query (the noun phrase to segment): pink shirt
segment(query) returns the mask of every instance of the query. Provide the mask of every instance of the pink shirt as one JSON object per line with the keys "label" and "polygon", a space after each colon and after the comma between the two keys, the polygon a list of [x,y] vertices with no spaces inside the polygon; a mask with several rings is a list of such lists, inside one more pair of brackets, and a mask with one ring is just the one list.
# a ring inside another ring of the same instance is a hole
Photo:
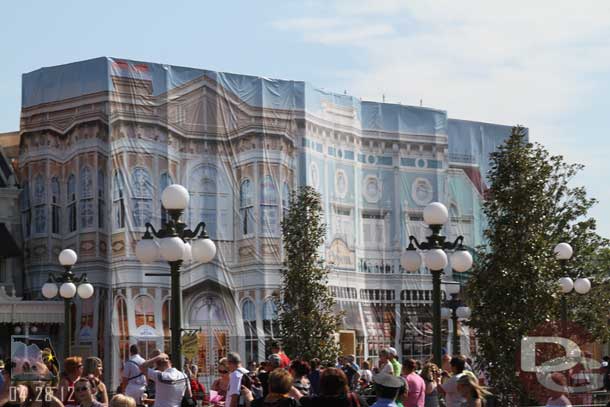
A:
{"label": "pink shirt", "polygon": [[422,377],[415,373],[412,373],[406,376],[401,376],[406,380],[408,387],[408,394],[406,399],[406,403],[403,403],[405,407],[424,407],[425,403],[425,390],[426,386],[424,381]]}

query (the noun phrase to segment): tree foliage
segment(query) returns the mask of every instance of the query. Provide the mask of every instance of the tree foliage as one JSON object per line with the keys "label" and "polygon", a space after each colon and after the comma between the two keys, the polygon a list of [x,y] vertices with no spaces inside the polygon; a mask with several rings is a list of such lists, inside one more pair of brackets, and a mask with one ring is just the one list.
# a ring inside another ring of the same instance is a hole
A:
{"label": "tree foliage", "polygon": [[335,302],[327,286],[328,270],[322,266],[319,250],[323,243],[326,229],[322,219],[320,194],[309,186],[303,186],[296,192],[291,193],[289,209],[287,215],[282,222],[282,231],[285,255],[284,269],[282,271],[282,285],[278,303],[280,328],[284,348],[288,354],[308,359],[316,357],[325,360],[335,360],[339,353],[339,347],[333,335],[338,331],[341,316],[334,311]]}
{"label": "tree foliage", "polygon": [[[587,328],[597,340],[606,341],[609,335],[607,324],[609,294],[601,282],[608,269],[607,241],[595,233],[595,220],[587,216],[587,211],[597,202],[587,196],[584,188],[568,185],[582,167],[578,164],[567,164],[561,156],[552,156],[540,145],[527,142],[527,130],[516,126],[506,143],[491,155],[490,186],[483,209],[488,223],[485,233],[486,246],[478,248],[478,259],[467,287],[467,296],[473,311],[470,324],[477,332],[480,359],[490,376],[491,385],[498,394],[502,405],[508,405],[511,394],[525,396],[515,372],[521,338],[537,326],[560,318],[560,292],[557,282],[560,277],[593,277],[593,288],[589,296],[569,295],[569,319]],[[574,257],[562,266],[554,257],[553,248],[558,242],[567,242],[574,248]]]}

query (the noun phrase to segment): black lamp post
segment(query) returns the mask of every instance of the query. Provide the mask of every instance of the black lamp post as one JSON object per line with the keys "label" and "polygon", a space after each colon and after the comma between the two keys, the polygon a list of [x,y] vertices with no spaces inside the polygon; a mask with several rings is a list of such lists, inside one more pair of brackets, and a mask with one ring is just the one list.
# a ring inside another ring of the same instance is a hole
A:
{"label": "black lamp post", "polygon": [[446,282],[446,292],[451,295],[451,298],[445,301],[444,307],[441,311],[443,318],[451,318],[453,327],[452,334],[452,342],[453,346],[452,353],[454,355],[459,355],[461,352],[458,331],[458,319],[466,319],[470,317],[471,312],[469,307],[465,306],[463,302],[458,298],[460,290],[460,286],[459,283],[453,283],[447,284]]}
{"label": "black lamp post", "polygon": [[[579,278],[574,281],[572,278],[565,276],[558,281],[563,294],[560,299],[561,313],[562,334],[565,338],[567,335],[567,295],[574,291],[579,294],[584,295],[590,291],[591,287],[591,283],[589,279],[585,278]],[[560,263],[563,271],[567,270],[567,261],[573,256],[573,248],[567,243],[560,243],[555,246],[554,251],[556,257]]]}
{"label": "black lamp post", "polygon": [[[59,256],[59,262],[64,268],[64,272],[57,275],[49,272],[49,279],[42,287],[42,293],[44,297],[50,299],[55,297],[58,292],[64,301],[64,306],[65,310],[64,315],[65,320],[64,325],[65,329],[64,342],[64,358],[70,356],[70,350],[72,339],[72,325],[71,307],[72,299],[77,295],[83,299],[87,299],[94,295],[94,288],[87,280],[86,273],[78,277],[72,272],[72,266],[77,262],[77,255],[72,249],[64,249]],[[60,284],[59,288],[57,284]]]}
{"label": "black lamp post", "polygon": [[417,249],[424,251],[425,264],[432,274],[433,292],[433,345],[432,349],[435,363],[441,367],[441,277],[449,262],[445,251],[452,251],[451,258],[451,264],[454,271],[463,272],[471,268],[473,260],[471,255],[463,245],[463,236],[458,236],[453,243],[445,241],[445,237],[440,234],[442,227],[449,219],[447,208],[442,203],[434,202],[425,207],[423,214],[424,221],[433,232],[426,238],[426,242],[421,243],[413,236],[409,236],[409,245],[401,257],[401,265],[408,271],[413,272],[418,271],[422,264],[422,259]]}
{"label": "black lamp post", "polygon": [[171,316],[170,320],[171,342],[171,356],[172,364],[177,368],[181,368],[182,364],[181,338],[182,332],[182,289],[180,285],[180,271],[183,261],[195,260],[202,263],[209,263],[216,256],[216,246],[207,234],[205,222],[200,222],[192,232],[180,219],[189,203],[189,193],[182,185],[174,184],[167,187],[162,194],[162,205],[168,211],[169,219],[158,231],[149,223],[145,223],[146,232],[136,246],[135,256],[143,263],[148,264],[158,261],[160,257],[170,265],[170,273],[150,273],[146,275],[171,276]]}

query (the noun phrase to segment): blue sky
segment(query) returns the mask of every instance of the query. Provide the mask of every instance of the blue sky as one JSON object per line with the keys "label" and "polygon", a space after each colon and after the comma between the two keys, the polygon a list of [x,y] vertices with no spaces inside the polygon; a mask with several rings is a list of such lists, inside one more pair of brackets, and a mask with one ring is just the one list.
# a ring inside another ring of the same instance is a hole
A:
{"label": "blue sky", "polygon": [[392,0],[258,1],[103,1],[9,1],[0,2],[0,132],[18,129],[20,102],[20,74],[39,68],[103,55],[286,79],[305,80],[325,89],[376,100],[418,105],[423,99],[423,105],[447,110],[451,117],[529,126],[532,139],[543,143],[552,153],[565,155],[568,161],[586,164],[585,170],[574,180],[600,201],[590,214],[598,219],[600,234],[610,238],[610,189],[606,180],[610,170],[609,146],[610,122],[610,1],[513,1],[509,2],[473,1],[396,1]]}

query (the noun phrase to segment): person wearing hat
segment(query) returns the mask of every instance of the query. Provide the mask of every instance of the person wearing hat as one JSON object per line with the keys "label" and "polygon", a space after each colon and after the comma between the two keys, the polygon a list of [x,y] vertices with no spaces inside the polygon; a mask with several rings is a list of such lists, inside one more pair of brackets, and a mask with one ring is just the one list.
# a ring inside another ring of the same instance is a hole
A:
{"label": "person wearing hat", "polygon": [[268,381],[270,373],[274,370],[280,367],[282,363],[280,355],[276,354],[271,354],[267,360],[267,369],[259,373],[258,376],[259,381],[260,381],[263,392],[263,397],[267,396],[269,392]]}
{"label": "person wearing hat", "polygon": [[397,352],[395,348],[391,347],[387,348],[388,354],[389,363],[392,365],[393,375],[398,377],[401,375],[402,371],[402,367],[401,363],[397,360]]}
{"label": "person wearing hat", "polygon": [[385,373],[381,373],[374,376],[373,381],[375,385],[375,391],[377,398],[376,402],[370,407],[398,407],[396,400],[406,389],[406,382],[401,378]]}

